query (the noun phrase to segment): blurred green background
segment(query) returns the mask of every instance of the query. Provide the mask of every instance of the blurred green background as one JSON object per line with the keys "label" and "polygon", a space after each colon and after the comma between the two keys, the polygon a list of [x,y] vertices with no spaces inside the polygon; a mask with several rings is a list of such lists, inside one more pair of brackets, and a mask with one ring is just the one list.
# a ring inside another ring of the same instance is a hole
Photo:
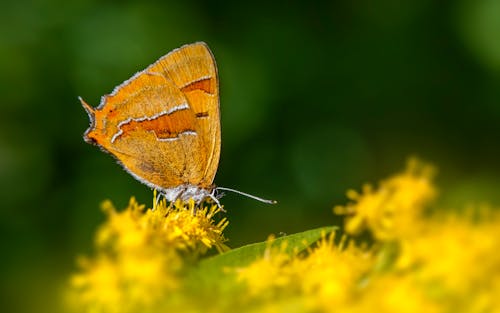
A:
{"label": "blurred green background", "polygon": [[99,208],[101,200],[110,199],[121,209],[132,194],[149,206],[153,193],[130,176],[110,157],[81,139],[89,120],[76,98],[80,95],[95,107],[104,94],[169,51],[184,44],[202,40],[209,44],[217,60],[220,76],[222,124],[222,154],[215,183],[280,201],[273,207],[231,194],[223,199],[230,223],[227,234],[233,247],[265,239],[269,233],[291,233],[338,222],[331,213],[332,205],[345,203],[345,191],[369,181],[375,181],[403,168],[407,157],[414,154],[437,165],[440,171],[438,183],[443,193],[438,206],[457,208],[476,202],[500,203],[499,183],[500,165],[500,0],[436,1],[432,0],[382,1],[248,1],[16,1],[2,1],[0,13],[0,186],[2,255],[0,262],[2,312],[55,312],[58,307],[58,295],[75,266],[75,256],[92,250],[93,233],[104,218]]}

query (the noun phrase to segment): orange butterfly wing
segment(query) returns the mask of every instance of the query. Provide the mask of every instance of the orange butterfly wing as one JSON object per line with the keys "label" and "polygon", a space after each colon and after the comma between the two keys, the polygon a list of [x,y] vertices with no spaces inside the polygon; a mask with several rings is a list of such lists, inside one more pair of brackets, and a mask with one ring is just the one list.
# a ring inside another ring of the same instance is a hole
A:
{"label": "orange butterfly wing", "polygon": [[103,97],[99,106],[95,110],[81,100],[91,119],[91,126],[84,135],[85,140],[96,144],[116,157],[127,171],[140,181],[152,187],[165,190],[183,184],[195,185],[205,189],[210,188],[215,176],[219,161],[221,136],[217,69],[213,56],[206,44],[200,42],[184,46],[169,53],[119,86],[109,95]]}

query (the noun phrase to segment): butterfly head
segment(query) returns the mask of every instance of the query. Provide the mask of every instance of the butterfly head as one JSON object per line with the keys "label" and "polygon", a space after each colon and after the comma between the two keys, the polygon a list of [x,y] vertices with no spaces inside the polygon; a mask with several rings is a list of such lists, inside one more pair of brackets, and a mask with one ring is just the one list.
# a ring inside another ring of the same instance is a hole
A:
{"label": "butterfly head", "polygon": [[96,128],[97,128],[98,121],[96,121],[96,109],[89,105],[83,98],[79,97],[78,98],[86,112],[87,112],[89,118],[90,124],[89,128],[86,130],[83,137],[86,142],[92,144],[97,144]]}

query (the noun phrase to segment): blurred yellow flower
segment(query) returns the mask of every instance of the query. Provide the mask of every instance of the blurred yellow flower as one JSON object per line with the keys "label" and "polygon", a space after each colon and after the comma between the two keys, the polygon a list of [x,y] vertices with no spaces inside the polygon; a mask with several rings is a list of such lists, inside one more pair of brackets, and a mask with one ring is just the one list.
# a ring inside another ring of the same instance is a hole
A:
{"label": "blurred yellow flower", "polygon": [[500,309],[500,239],[500,215],[497,210],[488,210],[486,216],[475,218],[449,213],[443,216],[435,216],[427,220],[421,234],[410,240],[407,247],[401,251],[400,257],[405,260],[406,270],[411,268],[413,277],[427,290],[436,301],[447,302],[454,311],[471,312],[488,312],[494,308]]}
{"label": "blurred yellow flower", "polygon": [[412,276],[399,273],[386,273],[383,275],[371,278],[364,288],[358,291],[356,301],[352,301],[347,307],[338,308],[337,312],[361,313],[370,312],[393,313],[419,313],[423,312],[427,313],[448,312],[443,305],[435,301],[427,295],[427,291],[417,284]]}
{"label": "blurred yellow flower", "polygon": [[262,294],[264,290],[267,296],[272,296],[271,292],[273,288],[279,288],[288,286],[290,284],[291,276],[286,265],[291,261],[291,256],[285,252],[286,246],[286,242],[278,247],[271,247],[275,236],[270,236],[268,240],[268,246],[265,251],[263,256],[246,267],[237,269],[238,280],[246,283],[249,287],[249,292],[254,295]]}
{"label": "blurred yellow flower", "polygon": [[316,247],[310,250],[307,256],[294,260],[294,265],[298,275],[296,283],[300,286],[303,293],[307,296],[310,307],[324,311],[334,311],[341,305],[345,306],[349,303],[357,301],[357,294],[370,270],[373,266],[373,260],[371,251],[358,247],[352,241],[346,244],[342,243],[336,245],[334,239],[334,232],[330,236],[319,241]]}
{"label": "blurred yellow flower", "polygon": [[237,270],[238,281],[244,283],[248,288],[249,296],[261,300],[268,298],[279,301],[283,298],[295,299],[296,305],[303,306],[303,310],[333,310],[338,306],[355,300],[354,296],[368,270],[372,267],[373,262],[369,251],[359,248],[353,244],[336,246],[334,240],[334,232],[331,235],[319,241],[316,247],[310,249],[306,252],[293,256],[285,252],[284,245],[279,248],[267,247],[263,257],[247,266]]}
{"label": "blurred yellow flower", "polygon": [[238,280],[247,286],[247,297],[254,300],[263,311],[286,312],[291,308],[283,304],[288,301],[294,304],[293,309],[298,312],[409,312],[500,312],[500,220],[498,210],[481,208],[460,214],[447,211],[440,214],[430,211],[429,205],[436,195],[436,189],[432,182],[433,168],[416,160],[411,160],[404,172],[382,181],[377,189],[366,186],[361,194],[350,191],[349,196],[353,203],[335,208],[335,212],[349,215],[345,222],[346,232],[356,235],[365,229],[374,236],[365,243],[364,237],[348,241],[344,239],[336,245],[333,236],[320,240],[317,247],[309,249],[307,253],[292,255],[285,253],[284,249],[268,249],[263,257],[238,270]]}
{"label": "blurred yellow flower", "polygon": [[343,206],[336,206],[333,211],[337,214],[348,214],[345,226],[346,231],[351,234],[358,234],[365,229],[371,231],[374,237],[379,240],[391,240],[397,238],[404,238],[416,232],[415,222],[421,215],[426,207],[436,194],[436,190],[432,183],[434,171],[433,167],[426,165],[415,159],[410,159],[404,172],[381,182],[376,190],[370,185],[365,185],[361,194],[353,190],[348,191],[347,195],[353,202]]}

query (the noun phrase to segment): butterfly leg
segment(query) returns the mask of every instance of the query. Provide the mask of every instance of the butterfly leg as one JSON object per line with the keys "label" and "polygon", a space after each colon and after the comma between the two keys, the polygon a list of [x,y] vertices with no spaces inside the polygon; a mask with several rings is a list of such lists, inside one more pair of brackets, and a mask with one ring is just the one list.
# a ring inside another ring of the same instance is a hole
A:
{"label": "butterfly leg", "polygon": [[174,195],[172,200],[171,203],[175,203],[176,201],[180,199],[181,199],[183,203],[184,201],[184,197],[182,197],[182,196],[186,190],[185,188],[181,189],[177,192],[178,193]]}
{"label": "butterfly leg", "polygon": [[155,198],[155,202],[153,208],[154,211],[159,204],[160,204],[161,198],[163,196],[164,196],[162,192],[161,191],[157,191],[157,189],[155,189],[154,192],[156,197]]}
{"label": "butterfly leg", "polygon": [[216,193],[217,191],[215,187],[212,192],[208,194],[208,198],[209,198],[216,203],[218,207],[222,212],[226,212],[220,203],[218,199],[219,198],[223,196],[221,195],[216,195]]}

